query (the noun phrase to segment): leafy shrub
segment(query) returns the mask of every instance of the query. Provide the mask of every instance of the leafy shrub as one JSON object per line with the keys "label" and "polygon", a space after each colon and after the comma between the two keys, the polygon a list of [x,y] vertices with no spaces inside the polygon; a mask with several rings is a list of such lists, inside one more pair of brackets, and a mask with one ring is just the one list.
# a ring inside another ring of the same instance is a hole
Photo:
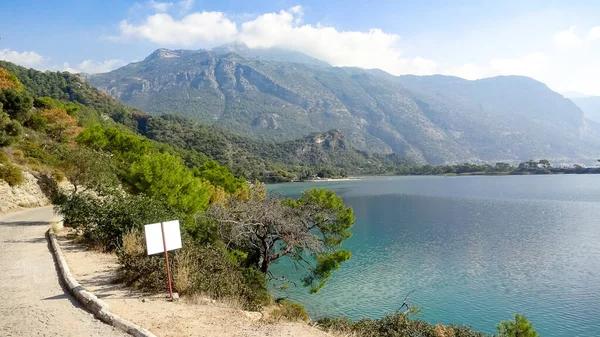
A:
{"label": "leafy shrub", "polygon": [[497,325],[497,329],[499,333],[499,337],[539,337],[538,333],[534,330],[532,325],[523,315],[515,314],[514,320],[509,320],[503,321]]}
{"label": "leafy shrub", "polygon": [[0,164],[4,164],[9,162],[8,156],[5,151],[0,150]]}
{"label": "leafy shrub", "polygon": [[20,184],[24,181],[24,177],[20,168],[16,166],[9,163],[5,163],[0,165],[0,179],[4,180],[11,186],[15,186]]}
{"label": "leafy shrub", "polygon": [[85,239],[90,243],[102,245],[106,251],[111,251],[121,247],[123,235],[132,229],[142,230],[145,224],[180,218],[179,213],[156,199],[143,194],[135,195],[128,195],[118,194],[101,198],[97,198],[89,194],[78,193],[70,195],[62,195],[56,202],[55,208],[56,212],[63,216],[65,225],[81,228]]}
{"label": "leafy shrub", "polygon": [[38,114],[33,114],[25,124],[25,126],[37,131],[44,131],[48,122],[48,120],[44,117]]}
{"label": "leafy shrub", "polygon": [[17,121],[9,118],[9,116],[0,109],[0,147],[9,145],[16,141],[23,132],[21,124]]}
{"label": "leafy shrub", "polygon": [[272,312],[273,317],[278,320],[282,318],[282,317],[287,319],[291,321],[308,321],[309,317],[304,307],[299,303],[289,301],[285,300],[280,300],[276,302],[278,303],[279,307]]}
{"label": "leafy shrub", "polygon": [[33,98],[25,91],[13,88],[9,88],[5,89],[0,89],[0,102],[3,106],[3,110],[8,113],[12,119],[15,119],[22,123],[28,120],[33,106]]}

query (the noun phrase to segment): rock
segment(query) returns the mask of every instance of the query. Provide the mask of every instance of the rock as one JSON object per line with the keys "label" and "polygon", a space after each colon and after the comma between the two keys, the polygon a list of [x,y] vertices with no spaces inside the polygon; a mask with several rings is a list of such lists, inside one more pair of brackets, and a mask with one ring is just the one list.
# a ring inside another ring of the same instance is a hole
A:
{"label": "rock", "polygon": [[247,320],[255,322],[258,321],[263,318],[261,317],[263,316],[261,312],[246,311],[242,311],[242,313]]}
{"label": "rock", "polygon": [[30,208],[50,205],[50,201],[43,190],[45,186],[47,191],[49,184],[53,184],[61,190],[66,191],[70,191],[74,188],[66,179],[56,185],[51,177],[35,172],[30,172],[22,170],[24,181],[19,185],[10,187],[5,181],[0,180],[0,214],[15,210],[22,208]]}

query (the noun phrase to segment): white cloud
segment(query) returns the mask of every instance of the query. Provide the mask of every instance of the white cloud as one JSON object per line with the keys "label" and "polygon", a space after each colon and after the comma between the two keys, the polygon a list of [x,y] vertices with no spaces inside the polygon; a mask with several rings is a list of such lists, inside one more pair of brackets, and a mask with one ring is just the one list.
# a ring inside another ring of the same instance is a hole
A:
{"label": "white cloud", "polygon": [[19,52],[12,50],[8,49],[4,49],[0,51],[0,60],[3,60],[15,63],[16,64],[27,67],[34,67],[42,65],[46,58],[42,56],[33,51],[29,51]]}
{"label": "white cloud", "polygon": [[173,3],[171,2],[160,2],[152,0],[150,0],[148,4],[158,12],[165,12],[169,10],[173,5]]}
{"label": "white cloud", "polygon": [[600,40],[600,26],[596,26],[592,28],[591,28],[587,36],[587,40],[592,41],[596,40]]}
{"label": "white cloud", "polygon": [[183,0],[178,2],[179,7],[180,7],[183,12],[188,12],[192,7],[195,1],[196,0]]}
{"label": "white cloud", "polygon": [[535,76],[543,73],[548,68],[549,62],[548,56],[542,53],[532,53],[522,57],[510,58],[492,58],[486,65],[471,64],[467,64],[457,67],[449,69],[443,73],[447,74],[473,80],[488,77],[503,75],[512,75]]}
{"label": "white cloud", "polygon": [[[464,36],[428,35],[403,38],[399,35],[374,28],[360,31],[344,30],[328,25],[304,22],[304,7],[296,6],[285,10],[253,16],[233,16],[220,12],[196,12],[175,15],[175,9],[190,9],[194,1],[164,0],[174,2],[168,13],[154,13],[139,21],[122,21],[119,26],[119,34],[111,39],[122,41],[137,39],[153,42],[159,47],[208,48],[230,42],[241,42],[252,48],[263,48],[276,47],[301,52],[336,66],[353,66],[365,68],[379,68],[395,75],[404,74],[425,75],[439,73],[473,79],[501,75],[518,75],[529,76],[548,84],[551,88],[562,91],[572,90],[600,94],[600,68],[594,55],[600,55],[600,26],[589,28],[572,26],[562,31],[557,19],[551,20],[544,15],[537,19],[528,17],[516,23],[504,23],[493,26],[491,30]],[[489,44],[490,35],[497,43]],[[575,54],[571,48],[579,48]]]}
{"label": "white cloud", "polygon": [[554,35],[554,40],[555,44],[561,47],[571,48],[578,47],[582,46],[583,41],[575,32],[575,26],[571,26],[569,29],[559,32]]}
{"label": "white cloud", "polygon": [[261,48],[278,47],[301,52],[316,58],[326,61],[335,66],[354,66],[366,68],[379,68],[394,74],[412,73],[417,74],[433,74],[438,63],[421,57],[409,58],[403,56],[399,46],[400,36],[386,33],[379,29],[371,29],[367,31],[340,31],[333,27],[307,24],[302,25],[303,8],[298,5],[287,10],[283,10],[278,13],[265,13],[254,19],[242,23],[239,30],[235,23],[220,12],[203,12],[190,14],[179,20],[167,14],[155,14],[147,18],[145,22],[133,24],[123,20],[119,26],[121,35],[112,39],[121,40],[137,37],[149,40],[160,45],[189,47],[219,44],[234,41],[243,42],[251,48]]}
{"label": "white cloud", "polygon": [[86,73],[90,74],[101,73],[107,72],[116,69],[128,63],[124,61],[117,59],[112,59],[104,61],[99,62],[88,59],[72,67],[66,61],[63,65],[63,69],[72,73]]}
{"label": "white cloud", "polygon": [[152,15],[148,17],[144,23],[137,25],[130,24],[124,19],[119,26],[122,35],[116,37],[112,37],[113,40],[126,40],[133,37],[140,37],[165,46],[181,46],[188,47],[205,42],[227,42],[233,40],[237,31],[236,24],[225,17],[223,13],[217,12],[202,12],[187,15],[178,21],[168,14],[162,13]]}

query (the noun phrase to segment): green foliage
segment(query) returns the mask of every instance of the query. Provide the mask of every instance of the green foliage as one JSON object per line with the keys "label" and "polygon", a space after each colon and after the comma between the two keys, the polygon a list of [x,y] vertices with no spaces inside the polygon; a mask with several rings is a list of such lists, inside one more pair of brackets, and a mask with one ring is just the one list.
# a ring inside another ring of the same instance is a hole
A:
{"label": "green foliage", "polygon": [[76,194],[81,187],[84,191],[93,190],[102,194],[106,193],[116,188],[119,182],[115,172],[115,168],[109,155],[82,147],[72,147],[64,156],[63,161],[60,166],[66,178],[70,181],[74,188]]}
{"label": "green foliage", "polygon": [[140,158],[149,152],[150,142],[145,138],[114,128],[107,128],[97,125],[86,129],[79,134],[76,140],[79,144],[87,146],[93,149],[106,151],[123,157],[128,160],[135,160]]}
{"label": "green foliage", "polygon": [[62,195],[56,202],[55,211],[63,217],[66,225],[81,228],[85,237],[89,242],[102,245],[106,251],[111,251],[121,247],[123,234],[135,229],[141,231],[145,224],[182,218],[180,213],[155,198],[143,194],[129,195],[116,194],[98,198],[88,194],[77,193],[69,195]]}
{"label": "green foliage", "polygon": [[18,138],[22,135],[23,131],[20,123],[16,120],[10,119],[10,117],[5,113],[1,110],[2,105],[0,103],[0,147],[8,146],[18,140]]}
{"label": "green foliage", "polygon": [[[83,119],[90,119],[90,114],[97,116],[104,115],[109,116],[127,126],[133,129],[137,128],[136,116],[143,115],[140,111],[125,106],[99,90],[90,86],[78,75],[71,74],[67,72],[43,72],[33,69],[28,69],[21,67],[9,62],[0,61],[0,67],[15,75],[23,85],[27,94],[36,97],[49,97],[56,101],[64,102],[68,100],[67,106],[61,108],[66,110],[69,115],[73,116],[84,113],[88,114]],[[86,111],[79,111],[82,105],[92,109],[82,109]]]}
{"label": "green foliage", "polygon": [[29,119],[25,124],[25,126],[37,131],[45,131],[46,125],[48,124],[48,120],[40,115],[38,114],[32,114]]}
{"label": "green foliage", "polygon": [[165,153],[141,157],[139,161],[132,164],[130,168],[127,180],[134,192],[138,193],[142,192],[157,198],[165,203],[183,211],[188,214],[193,214],[203,209],[207,209],[211,194],[210,184],[204,182],[194,176],[191,170],[186,167],[181,158]]}
{"label": "green foliage", "polygon": [[233,193],[245,185],[246,183],[243,179],[237,178],[225,167],[213,160],[210,160],[205,163],[194,170],[194,175],[209,182],[213,185],[222,187],[227,193]]}
{"label": "green foliage", "polygon": [[533,329],[533,325],[522,315],[516,314],[515,313],[514,320],[509,320],[503,321],[497,325],[497,329],[500,337],[539,337],[539,334]]}
{"label": "green foliage", "polygon": [[2,104],[4,111],[13,119],[15,119],[21,123],[22,123],[28,120],[30,116],[31,110],[33,106],[33,99],[27,92],[18,90],[13,88],[6,89],[0,89],[0,104]]}
{"label": "green foliage", "polygon": [[20,168],[12,164],[7,162],[7,163],[0,164],[0,179],[5,181],[11,186],[15,186],[21,184],[24,180],[22,172]]}
{"label": "green foliage", "polygon": [[484,333],[475,332],[471,331],[470,327],[451,325],[447,326],[437,325],[436,326],[418,319],[411,319],[408,314],[398,311],[392,314],[387,313],[382,319],[375,319],[365,318],[355,322],[352,321],[347,318],[323,318],[318,320],[317,324],[325,330],[359,337],[445,337],[485,337]]}
{"label": "green foliage", "polygon": [[277,303],[280,306],[272,312],[271,315],[278,320],[283,317],[291,321],[308,321],[309,317],[307,312],[305,308],[299,303],[289,301],[285,300],[278,300]]}

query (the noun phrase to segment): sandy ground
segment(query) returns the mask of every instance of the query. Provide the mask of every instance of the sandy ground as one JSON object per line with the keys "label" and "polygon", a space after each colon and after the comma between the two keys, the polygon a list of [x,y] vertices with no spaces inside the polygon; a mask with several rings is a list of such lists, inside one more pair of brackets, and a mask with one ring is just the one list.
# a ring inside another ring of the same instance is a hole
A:
{"label": "sandy ground", "polygon": [[196,301],[183,299],[177,302],[167,301],[166,296],[147,296],[113,283],[117,270],[116,256],[85,249],[80,245],[74,243],[61,233],[59,240],[71,271],[77,280],[87,289],[107,303],[112,312],[145,328],[160,337],[204,336],[219,337],[254,337],[265,336],[324,337],[330,335],[318,329],[303,323],[291,323],[287,322],[269,323],[247,317],[244,312],[219,303],[200,304]]}
{"label": "sandy ground", "polygon": [[0,215],[0,335],[17,337],[32,336],[90,336],[94,337],[129,336],[97,320],[88,312],[81,308],[75,300],[61,287],[54,261],[44,234],[49,227],[49,221],[55,217],[50,206]]}

